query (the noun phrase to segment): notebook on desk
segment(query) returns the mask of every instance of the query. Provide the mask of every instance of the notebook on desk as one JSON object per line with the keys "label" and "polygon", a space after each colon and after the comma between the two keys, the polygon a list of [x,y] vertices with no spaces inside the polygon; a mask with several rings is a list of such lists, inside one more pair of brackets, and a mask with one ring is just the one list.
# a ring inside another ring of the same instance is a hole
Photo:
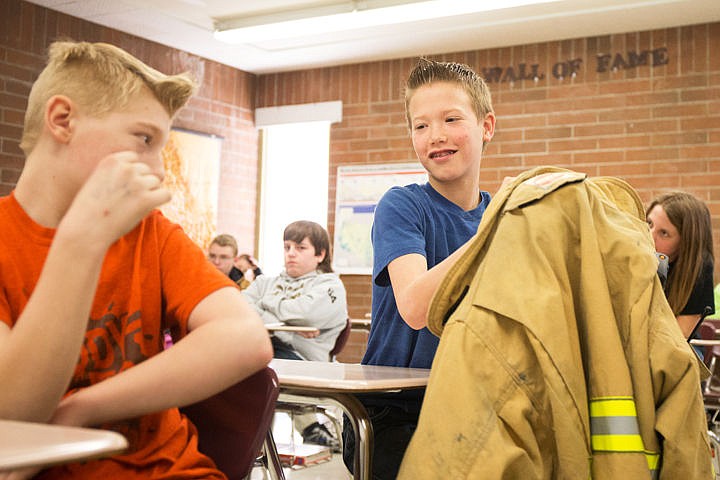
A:
{"label": "notebook on desk", "polygon": [[295,467],[306,467],[331,460],[332,453],[330,448],[322,445],[306,444],[277,444],[277,449],[280,460],[284,466]]}

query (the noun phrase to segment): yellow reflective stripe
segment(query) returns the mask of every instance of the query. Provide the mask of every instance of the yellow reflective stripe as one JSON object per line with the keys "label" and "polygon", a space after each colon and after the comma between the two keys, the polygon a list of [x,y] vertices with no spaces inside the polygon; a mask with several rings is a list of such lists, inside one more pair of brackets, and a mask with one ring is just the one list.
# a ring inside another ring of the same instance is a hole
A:
{"label": "yellow reflective stripe", "polygon": [[646,458],[647,458],[648,466],[650,470],[657,470],[658,467],[660,462],[660,458],[661,458],[660,454],[649,452],[645,452]]}
{"label": "yellow reflective stripe", "polygon": [[593,451],[618,452],[644,452],[644,445],[640,435],[592,435],[592,447]]}
{"label": "yellow reflective stripe", "polygon": [[659,477],[659,467],[661,456],[660,454],[649,452],[645,452],[646,457],[652,480],[657,480]]}
{"label": "yellow reflective stripe", "polygon": [[661,454],[646,451],[639,430],[637,420],[637,411],[633,397],[627,396],[592,398],[589,403],[592,452],[641,453],[645,455],[652,479],[657,479],[661,460]]}
{"label": "yellow reflective stripe", "polygon": [[635,417],[637,413],[634,401],[632,397],[604,397],[602,398],[592,399],[590,402],[590,416],[593,417],[620,416],[628,416]]}
{"label": "yellow reflective stripe", "polygon": [[615,397],[605,397],[591,399],[590,406],[591,445],[594,452],[644,452],[644,445],[638,429],[635,403],[632,397],[626,396],[619,396]]}

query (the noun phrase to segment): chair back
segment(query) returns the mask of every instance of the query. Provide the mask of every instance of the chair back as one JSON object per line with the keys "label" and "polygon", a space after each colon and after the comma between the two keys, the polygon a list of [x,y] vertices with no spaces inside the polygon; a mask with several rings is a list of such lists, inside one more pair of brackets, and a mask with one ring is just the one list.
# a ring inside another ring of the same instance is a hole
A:
{"label": "chair back", "polygon": [[344,348],[350,336],[352,327],[350,317],[346,321],[346,325],[343,330],[339,333],[334,346],[330,353],[330,361],[334,361],[336,357]]}
{"label": "chair back", "polygon": [[[714,326],[708,321],[704,321],[700,326],[698,332],[701,339],[706,340],[716,340],[716,330]],[[709,366],[714,352],[713,349],[716,347],[710,346],[702,347],[703,351],[703,355],[706,366]]]}
{"label": "chair back", "polygon": [[198,429],[200,451],[211,458],[222,472],[226,474],[229,480],[239,480],[247,477],[251,471],[258,455],[261,451],[267,433],[271,426],[274,410],[279,391],[277,376],[273,369],[266,367],[248,378],[207,399],[180,409]]}

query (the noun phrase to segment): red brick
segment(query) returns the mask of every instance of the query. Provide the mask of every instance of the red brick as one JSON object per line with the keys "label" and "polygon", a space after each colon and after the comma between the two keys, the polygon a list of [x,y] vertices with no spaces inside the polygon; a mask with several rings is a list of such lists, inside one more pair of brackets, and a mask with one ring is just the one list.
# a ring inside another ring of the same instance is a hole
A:
{"label": "red brick", "polygon": [[[628,179],[646,201],[661,190],[683,188],[704,196],[714,214],[714,237],[720,240],[720,57],[712,47],[720,43],[720,23],[708,24],[444,54],[431,57],[466,62],[480,72],[484,68],[539,64],[545,79],[490,85],[497,117],[497,132],[482,161],[481,186],[493,193],[504,177],[541,165],[559,165],[595,175],[613,175]],[[253,250],[255,235],[258,133],[253,126],[254,108],[338,100],[343,101],[343,122],[331,126],[329,205],[334,207],[335,171],[339,165],[416,161],[405,123],[402,87],[407,75],[416,63],[416,57],[263,75],[253,75],[18,0],[0,1],[0,145],[1,193],[8,193],[23,160],[17,144],[28,88],[39,72],[48,42],[60,36],[82,39],[111,41],[145,59],[155,67],[205,72],[199,93],[177,119],[176,125],[190,130],[214,133],[223,137],[219,223],[225,231],[237,232],[244,249]],[[596,73],[596,55],[663,48],[668,48],[669,65]],[[361,315],[370,310],[370,276],[342,276],[348,290],[351,313]],[[583,59],[576,78],[554,79],[550,71],[555,63],[573,58]],[[341,359],[360,361],[367,338],[355,331]],[[328,227],[334,227],[334,211],[330,211]],[[7,22],[10,15],[20,21]],[[715,254],[720,256],[720,241]]]}
{"label": "red brick", "polygon": [[547,143],[542,141],[537,142],[527,142],[507,143],[503,143],[500,147],[500,152],[503,154],[529,153],[532,152],[536,153],[539,152],[547,152]]}

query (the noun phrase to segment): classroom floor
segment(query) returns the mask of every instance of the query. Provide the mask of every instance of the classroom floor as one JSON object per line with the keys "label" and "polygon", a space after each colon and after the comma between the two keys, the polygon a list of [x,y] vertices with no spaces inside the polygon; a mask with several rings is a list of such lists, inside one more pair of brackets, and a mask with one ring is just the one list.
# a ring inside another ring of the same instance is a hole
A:
{"label": "classroom floor", "polygon": [[[294,470],[287,468],[283,469],[287,480],[344,480],[353,479],[347,470],[344,465],[340,454],[333,454],[332,459],[328,462],[323,463],[300,469]],[[262,468],[257,467],[252,471],[251,480],[266,480],[270,477],[264,473]]]}
{"label": "classroom floor", "polygon": [[[334,453],[329,461],[303,468],[294,469],[284,468],[285,475],[287,480],[347,480],[352,478],[345,466],[342,459],[342,454],[338,453]],[[301,442],[302,438],[298,433],[292,431],[290,418],[285,414],[277,412],[273,428],[273,435],[276,443],[288,443],[294,432],[294,438],[295,442]],[[251,475],[251,480],[266,480],[270,477],[259,467],[255,467]]]}

